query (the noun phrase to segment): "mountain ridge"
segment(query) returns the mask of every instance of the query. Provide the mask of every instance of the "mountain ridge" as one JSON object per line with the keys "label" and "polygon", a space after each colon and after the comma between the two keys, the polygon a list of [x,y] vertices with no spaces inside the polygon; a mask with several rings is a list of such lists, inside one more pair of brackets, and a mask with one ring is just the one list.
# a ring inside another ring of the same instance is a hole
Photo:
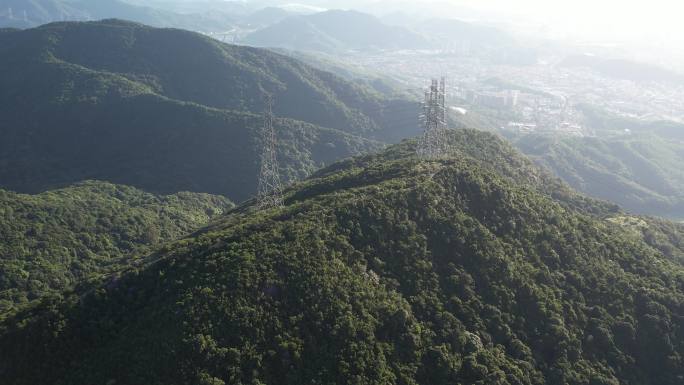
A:
{"label": "mountain ridge", "polygon": [[[377,18],[371,15],[355,11],[332,10],[309,15],[289,17],[277,23],[256,31],[244,38],[243,42],[253,45],[269,47],[276,47],[308,51],[340,52],[345,50],[364,49],[425,49],[430,47],[429,41],[420,35],[402,27],[387,25]],[[356,26],[350,29],[350,25]]]}
{"label": "mountain ridge", "polygon": [[[32,383],[38,379],[76,384],[112,381],[131,384],[156,383],[224,384],[229,383],[299,384],[303,383],[428,384],[468,383],[479,384],[677,384],[682,378],[681,336],[684,310],[684,268],[599,216],[570,207],[528,184],[499,174],[511,166],[484,162],[465,154],[431,161],[402,156],[416,145],[408,142],[379,155],[339,164],[286,191],[287,207],[261,211],[245,206],[191,237],[160,248],[158,261],[123,275],[87,295],[44,304],[0,324],[0,372],[15,385]],[[475,155],[489,153],[473,144],[490,144],[492,137],[473,131],[458,131],[455,141]]]}
{"label": "mountain ridge", "polygon": [[517,138],[516,143],[521,150],[541,165],[552,171],[576,189],[592,196],[612,201],[637,214],[662,216],[676,220],[684,217],[684,207],[682,182],[684,178],[679,169],[682,142],[674,138],[667,138],[652,132],[634,132],[633,134],[610,137],[582,138],[549,138],[543,135]]}
{"label": "mountain ridge", "polygon": [[[144,5],[137,5],[127,1],[113,0],[1,0],[0,5],[0,26],[23,28],[30,28],[49,23],[63,21],[89,21],[110,18],[130,19],[135,21],[160,27],[176,27],[188,29],[208,31],[221,31],[227,23],[232,22],[231,15],[223,12],[214,12],[210,15],[197,13],[180,13]],[[11,8],[13,14],[8,14]]]}
{"label": "mountain ridge", "polygon": [[104,179],[164,193],[185,190],[222,194],[240,202],[255,192],[257,171],[255,160],[261,122],[257,116],[263,109],[262,90],[276,93],[275,113],[279,118],[277,127],[284,142],[281,148],[282,171],[287,179],[301,178],[323,163],[377,148],[382,144],[374,139],[396,140],[398,133],[418,129],[389,125],[391,112],[404,106],[418,109],[414,103],[391,100],[328,73],[316,70],[297,61],[263,50],[226,45],[195,33],[171,29],[157,29],[119,20],[96,22],[48,24],[39,28],[0,35],[0,126],[5,137],[0,168],[2,185],[13,190],[33,192],[86,179]]}

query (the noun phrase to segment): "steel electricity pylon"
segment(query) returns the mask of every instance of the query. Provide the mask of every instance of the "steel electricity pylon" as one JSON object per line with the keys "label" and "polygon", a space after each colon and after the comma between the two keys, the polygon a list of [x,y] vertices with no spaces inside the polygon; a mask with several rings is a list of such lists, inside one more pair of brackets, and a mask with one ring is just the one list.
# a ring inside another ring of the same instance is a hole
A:
{"label": "steel electricity pylon", "polygon": [[423,111],[421,118],[424,127],[424,131],[422,136],[419,140],[417,151],[418,156],[425,158],[437,158],[446,155],[447,151],[446,136],[447,125],[446,114],[446,81],[444,77],[441,80],[433,79],[430,88],[425,94],[425,100],[423,106]]}
{"label": "steel electricity pylon", "polygon": [[273,102],[273,97],[268,94],[264,96],[265,107],[263,115],[263,125],[261,131],[261,157],[260,172],[258,182],[258,187],[257,204],[260,209],[264,209],[283,206],[283,197],[278,164],[277,159],[277,138],[273,122],[274,119],[272,110]]}

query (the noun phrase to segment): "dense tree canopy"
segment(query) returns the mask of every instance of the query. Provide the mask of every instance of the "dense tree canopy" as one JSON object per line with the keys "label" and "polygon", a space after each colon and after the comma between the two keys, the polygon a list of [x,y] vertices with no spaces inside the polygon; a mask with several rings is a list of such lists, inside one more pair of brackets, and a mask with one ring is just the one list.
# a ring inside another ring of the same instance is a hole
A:
{"label": "dense tree canopy", "polygon": [[84,295],[72,295],[20,313],[0,326],[0,375],[11,384],[57,383],[70,384],[114,383],[123,384],[465,384],[680,385],[684,377],[684,268],[612,219],[622,214],[613,206],[583,198],[546,176],[492,135],[460,130],[452,136],[453,156],[433,161],[414,158],[411,141],[380,154],[336,164],[286,191],[286,207],[259,212],[245,205],[189,238],[167,244],[156,255],[158,261],[106,280]]}
{"label": "dense tree canopy", "polygon": [[[417,127],[417,107],[415,103],[390,99],[377,92],[273,52],[253,48],[227,45],[200,34],[174,29],[157,29],[130,22],[107,20],[102,22],[55,23],[28,30],[0,32],[0,186],[14,191],[37,192],[87,179],[106,180],[161,193],[192,191],[225,195],[236,201],[247,199],[255,192],[263,92],[273,93],[276,101],[274,107],[281,144],[279,157],[287,179],[296,179],[336,160],[378,148],[380,143],[415,134]],[[397,113],[412,117],[408,124],[398,125]]]}
{"label": "dense tree canopy", "polygon": [[210,220],[233,206],[226,198],[204,194],[180,193],[168,196],[157,196],[129,187],[102,182],[85,182],[77,185],[32,196],[0,190],[0,298],[0,316],[14,308],[47,295],[60,293],[85,280],[105,275],[136,262],[135,255],[145,255],[154,246],[179,238],[207,224]]}
{"label": "dense tree canopy", "polygon": [[[680,139],[658,135],[652,128],[650,132],[608,137],[562,138],[540,135],[525,135],[514,140],[522,151],[552,171],[577,190],[598,198],[612,201],[633,212],[640,214],[656,215],[679,220],[684,219],[684,173],[681,168],[684,157],[684,143]],[[614,127],[620,128],[617,121]]]}

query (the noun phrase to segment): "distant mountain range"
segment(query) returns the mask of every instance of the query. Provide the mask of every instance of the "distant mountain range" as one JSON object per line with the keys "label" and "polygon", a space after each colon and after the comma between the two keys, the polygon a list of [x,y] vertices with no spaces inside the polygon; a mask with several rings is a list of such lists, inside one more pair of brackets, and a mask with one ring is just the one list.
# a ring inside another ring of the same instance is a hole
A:
{"label": "distant mountain range", "polygon": [[521,137],[516,143],[522,151],[552,171],[576,189],[594,197],[612,201],[633,212],[640,214],[655,215],[680,220],[684,219],[684,173],[681,166],[684,161],[684,143],[681,139],[667,138],[652,132],[602,138],[557,138],[546,136],[529,135]]}
{"label": "distant mountain range", "polygon": [[4,139],[0,142],[0,184],[7,189],[33,192],[86,179],[103,179],[165,193],[183,190],[224,194],[237,201],[249,198],[256,188],[258,131],[261,125],[262,91],[274,93],[278,129],[283,142],[280,155],[286,180],[300,178],[323,164],[344,157],[378,148],[380,141],[392,141],[418,133],[416,118],[400,120],[401,113],[417,116],[418,106],[413,102],[389,99],[376,92],[283,56],[259,49],[226,45],[198,34],[180,30],[156,29],[129,22],[110,20],[100,22],[51,24],[35,29],[0,32],[0,130]]}
{"label": "distant mountain range", "polygon": [[538,53],[533,49],[524,47],[509,34],[497,28],[450,19],[434,19],[423,22],[413,22],[402,25],[387,25],[380,19],[368,14],[352,11],[333,10],[302,16],[292,16],[247,35],[241,42],[245,44],[266,47],[273,47],[310,52],[341,53],[345,51],[392,50],[410,49],[415,50],[443,50],[460,55],[476,56],[497,63],[516,65],[527,65],[536,63]]}
{"label": "distant mountain range", "polygon": [[400,27],[387,25],[374,16],[354,11],[333,10],[305,16],[294,16],[248,35],[243,42],[252,45],[268,47],[278,47],[298,50],[335,52],[340,50],[367,49],[408,49],[429,48],[429,43],[426,38],[407,29]]}
{"label": "distant mountain range", "polygon": [[449,19],[434,19],[423,22],[414,20],[403,25],[391,25],[372,15],[356,11],[332,10],[319,12],[298,10],[291,4],[261,7],[256,4],[226,1],[186,2],[165,2],[126,0],[0,0],[0,28],[28,28],[56,21],[84,21],[115,18],[133,21],[156,27],[173,27],[209,33],[219,39],[255,46],[311,52],[340,53],[351,50],[361,50],[443,49],[508,64],[530,64],[536,61],[536,53],[532,50],[523,48],[508,34],[496,28]]}
{"label": "distant mountain range", "polygon": [[268,6],[269,0],[251,0],[247,1],[239,0],[125,0],[126,2],[137,5],[170,11],[175,13],[188,14],[194,14],[206,12],[217,12],[242,16],[248,15],[257,10]]}
{"label": "distant mountain range", "polygon": [[261,9],[247,15],[241,19],[242,23],[253,26],[268,26],[279,22],[293,15],[292,13],[282,8],[274,7],[268,7]]}
{"label": "distant mountain range", "polygon": [[128,2],[119,0],[0,0],[0,27],[29,28],[56,21],[83,21],[116,18],[129,20],[159,27],[172,27],[203,31],[223,31],[229,29],[234,22],[236,16],[230,13],[221,11],[190,13],[179,13],[168,10],[132,4]]}

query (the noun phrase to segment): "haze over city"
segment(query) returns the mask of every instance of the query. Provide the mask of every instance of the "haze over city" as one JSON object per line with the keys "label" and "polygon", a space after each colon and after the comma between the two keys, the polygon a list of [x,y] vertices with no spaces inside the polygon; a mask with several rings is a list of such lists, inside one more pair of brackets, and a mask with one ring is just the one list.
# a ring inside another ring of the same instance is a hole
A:
{"label": "haze over city", "polygon": [[[286,8],[312,12],[317,10],[336,9],[354,9],[366,11],[381,16],[404,14],[416,18],[450,17],[496,25],[529,38],[551,39],[565,43],[607,47],[623,50],[625,55],[671,67],[684,68],[684,27],[679,16],[684,13],[684,4],[673,0],[655,0],[651,1],[631,0],[580,0],[572,1],[550,0],[521,0],[517,1],[499,0],[351,0],[313,0],[296,2],[284,0],[239,0],[243,3],[260,6],[282,6]],[[158,3],[192,3],[184,0],[154,0]]]}
{"label": "haze over city", "polygon": [[684,53],[683,5],[669,1],[565,0],[0,0],[0,385],[68,384],[75,385],[683,385],[684,379]]}

